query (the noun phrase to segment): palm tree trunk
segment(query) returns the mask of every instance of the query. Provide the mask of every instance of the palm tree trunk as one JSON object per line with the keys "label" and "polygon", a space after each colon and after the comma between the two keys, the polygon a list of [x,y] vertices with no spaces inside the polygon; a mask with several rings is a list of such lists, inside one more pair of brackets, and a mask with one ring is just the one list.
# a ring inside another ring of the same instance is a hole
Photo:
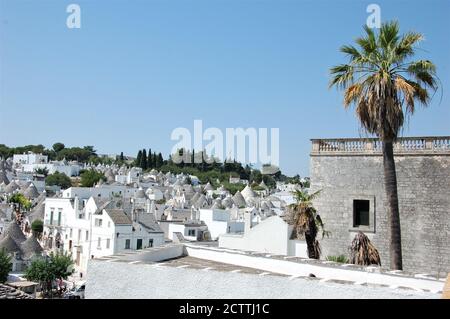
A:
{"label": "palm tree trunk", "polygon": [[314,246],[315,240],[311,235],[307,234],[305,234],[305,239],[307,246],[308,258],[313,259],[318,259],[316,255]]}
{"label": "palm tree trunk", "polygon": [[385,141],[383,144],[383,154],[384,176],[385,188],[388,204],[387,211],[388,209],[388,216],[390,224],[390,264],[392,270],[402,270],[402,259],[401,236],[401,232],[399,210],[397,186],[396,170],[393,149],[393,141]]}

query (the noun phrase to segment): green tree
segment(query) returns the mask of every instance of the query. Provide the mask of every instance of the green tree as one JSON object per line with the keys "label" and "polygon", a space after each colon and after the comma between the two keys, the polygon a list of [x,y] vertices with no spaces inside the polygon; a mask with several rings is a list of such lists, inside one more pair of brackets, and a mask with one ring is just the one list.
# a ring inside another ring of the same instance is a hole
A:
{"label": "green tree", "polygon": [[120,159],[119,157],[120,162],[124,162],[124,154],[122,151],[120,154]]}
{"label": "green tree", "polygon": [[51,186],[57,185],[64,189],[70,188],[72,185],[71,180],[68,176],[63,173],[56,171],[55,173],[47,176],[45,180],[46,184],[46,185]]}
{"label": "green tree", "polygon": [[135,166],[140,167],[142,158],[142,152],[140,149],[137,155],[136,161],[135,162]]}
{"label": "green tree", "polygon": [[8,275],[12,270],[12,265],[11,258],[5,249],[1,249],[0,252],[0,283],[4,283],[7,281]]}
{"label": "green tree", "polygon": [[60,151],[57,156],[57,159],[60,160],[64,159],[77,161],[85,163],[89,161],[92,157],[97,157],[97,156],[94,151],[92,146],[87,146],[83,148],[78,147],[66,148],[65,148]]}
{"label": "green tree", "polygon": [[55,152],[58,153],[64,149],[65,147],[66,146],[62,143],[59,142],[54,144],[53,145],[52,147]]}
{"label": "green tree", "polygon": [[40,237],[43,232],[44,224],[42,220],[38,219],[32,222],[31,227],[32,230],[34,235],[38,238]]}
{"label": "green tree", "polygon": [[33,260],[25,272],[25,276],[28,280],[33,281],[39,282],[45,295],[52,291],[52,283],[57,279],[63,280],[68,278],[74,272],[73,265],[74,264],[72,260],[71,255],[67,254],[57,254],[51,253],[49,257],[44,258],[40,257]]}
{"label": "green tree", "polygon": [[153,157],[152,152],[150,147],[148,154],[147,163],[148,168],[151,168],[149,169],[155,168],[155,164],[153,160]]}
{"label": "green tree", "polygon": [[399,270],[403,268],[402,259],[400,217],[398,199],[396,170],[393,149],[393,144],[396,140],[407,117],[413,114],[417,103],[425,106],[429,105],[430,99],[429,91],[437,91],[436,66],[428,60],[411,60],[417,51],[416,46],[423,38],[422,33],[410,32],[399,36],[399,26],[397,22],[389,22],[383,24],[377,33],[368,27],[364,27],[366,35],[355,40],[359,48],[349,45],[341,46],[341,51],[349,57],[349,63],[336,66],[330,69],[332,77],[330,84],[344,90],[344,107],[354,105],[356,114],[364,130],[371,134],[378,136],[382,143],[385,191],[387,198],[387,212],[390,225],[390,261],[392,269]]}
{"label": "green tree", "polygon": [[31,207],[31,203],[24,195],[20,193],[16,193],[9,198],[9,202],[12,203],[14,203],[19,210],[20,212],[23,208],[25,210],[29,210]]}
{"label": "green tree", "polygon": [[156,152],[153,152],[152,157],[152,161],[155,168],[157,167],[157,157]]}
{"label": "green tree", "polygon": [[296,201],[296,203],[290,205],[287,214],[288,223],[294,226],[292,237],[297,239],[304,238],[307,245],[308,257],[312,259],[320,259],[321,251],[319,242],[316,238],[320,228],[322,231],[322,237],[330,235],[324,228],[324,225],[321,219],[313,205],[312,202],[318,195],[319,191],[309,195],[307,192],[297,190],[292,193]]}
{"label": "green tree", "polygon": [[264,175],[263,174],[262,179],[266,185],[269,189],[273,189],[276,188],[276,183],[275,178],[269,175]]}
{"label": "green tree", "polygon": [[89,152],[90,156],[97,156],[96,151],[94,148],[94,146],[84,146],[83,149],[88,152]]}
{"label": "green tree", "polygon": [[43,168],[36,168],[34,171],[35,174],[44,175],[46,177],[48,176],[49,172],[47,168],[45,167]]}
{"label": "green tree", "polygon": [[81,178],[81,183],[82,187],[92,187],[96,184],[101,180],[106,181],[106,177],[103,174],[92,169],[84,171],[80,176]]}
{"label": "green tree", "polygon": [[163,153],[158,153],[157,162],[157,168],[159,168],[164,164],[164,160],[162,154]]}
{"label": "green tree", "polygon": [[14,150],[8,147],[4,144],[0,144],[0,157],[4,159],[6,159],[10,157],[14,154]]}
{"label": "green tree", "polygon": [[142,154],[140,166],[144,171],[148,168],[147,157],[147,153],[146,149],[143,149]]}

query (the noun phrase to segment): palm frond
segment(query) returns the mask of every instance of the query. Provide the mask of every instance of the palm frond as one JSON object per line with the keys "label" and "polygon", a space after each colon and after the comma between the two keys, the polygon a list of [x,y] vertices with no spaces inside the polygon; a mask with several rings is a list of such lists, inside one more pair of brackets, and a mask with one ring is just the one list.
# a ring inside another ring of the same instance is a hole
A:
{"label": "palm frond", "polygon": [[331,78],[329,86],[335,86],[344,91],[343,107],[347,108],[353,105],[362,128],[370,134],[374,134],[383,140],[390,140],[395,139],[401,130],[407,115],[414,112],[417,102],[424,106],[428,105],[430,101],[429,90],[436,91],[438,87],[438,80],[435,66],[430,60],[407,61],[416,51],[415,45],[423,39],[423,35],[416,32],[409,32],[400,37],[399,32],[399,26],[397,22],[388,22],[383,24],[380,30],[376,32],[366,26],[364,27],[365,35],[355,40],[361,50],[351,45],[345,45],[339,50],[351,58],[349,64],[340,64],[330,69]]}
{"label": "palm frond", "polygon": [[358,232],[352,242],[350,249],[350,262],[353,264],[360,265],[364,266],[377,265],[381,266],[381,259],[378,251],[365,234],[361,232]]}

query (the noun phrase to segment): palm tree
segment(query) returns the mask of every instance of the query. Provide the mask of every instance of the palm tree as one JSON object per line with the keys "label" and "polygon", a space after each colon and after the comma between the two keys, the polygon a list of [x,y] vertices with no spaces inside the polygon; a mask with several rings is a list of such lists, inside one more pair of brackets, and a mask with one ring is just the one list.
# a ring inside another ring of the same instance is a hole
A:
{"label": "palm tree", "polygon": [[294,230],[291,238],[297,238],[299,239],[304,237],[307,245],[308,257],[314,259],[319,259],[321,254],[321,249],[318,240],[316,239],[319,229],[322,229],[322,238],[330,233],[324,230],[324,225],[316,210],[313,206],[312,202],[318,195],[320,191],[310,194],[302,190],[297,190],[292,193],[296,201],[296,203],[290,205],[287,216],[287,222],[292,225],[294,225]]}
{"label": "palm tree", "polygon": [[402,270],[401,236],[396,173],[393,151],[393,144],[396,140],[407,116],[413,114],[417,103],[427,107],[430,101],[429,91],[435,92],[437,88],[436,66],[428,60],[411,60],[416,52],[416,45],[423,39],[423,35],[415,32],[409,32],[403,35],[399,36],[399,26],[397,22],[389,22],[383,24],[377,33],[365,25],[365,36],[355,40],[359,48],[349,45],[341,47],[340,51],[349,57],[349,63],[336,66],[330,69],[332,77],[330,87],[334,86],[344,90],[344,103],[345,109],[354,104],[356,113],[362,127],[367,133],[377,135],[382,142],[385,190],[388,204],[388,215],[390,223],[390,254],[391,268],[395,270]]}

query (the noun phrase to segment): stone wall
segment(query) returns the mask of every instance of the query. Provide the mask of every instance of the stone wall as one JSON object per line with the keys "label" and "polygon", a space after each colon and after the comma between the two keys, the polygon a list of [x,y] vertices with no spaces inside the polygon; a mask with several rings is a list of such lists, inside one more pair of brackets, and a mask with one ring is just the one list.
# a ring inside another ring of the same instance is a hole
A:
{"label": "stone wall", "polygon": [[[450,152],[437,155],[415,154],[403,154],[396,157],[397,174],[402,237],[403,261],[405,271],[427,273],[444,277],[450,270]],[[348,254],[348,248],[357,231],[353,227],[353,199],[370,199],[375,214],[371,220],[373,228],[365,232],[379,250],[384,268],[389,266],[389,228],[384,190],[383,161],[379,154],[334,154],[330,153],[320,154],[313,151],[311,155],[311,190],[322,190],[320,196],[314,203],[327,229],[332,232],[331,236],[322,240],[323,257],[330,255]]]}

